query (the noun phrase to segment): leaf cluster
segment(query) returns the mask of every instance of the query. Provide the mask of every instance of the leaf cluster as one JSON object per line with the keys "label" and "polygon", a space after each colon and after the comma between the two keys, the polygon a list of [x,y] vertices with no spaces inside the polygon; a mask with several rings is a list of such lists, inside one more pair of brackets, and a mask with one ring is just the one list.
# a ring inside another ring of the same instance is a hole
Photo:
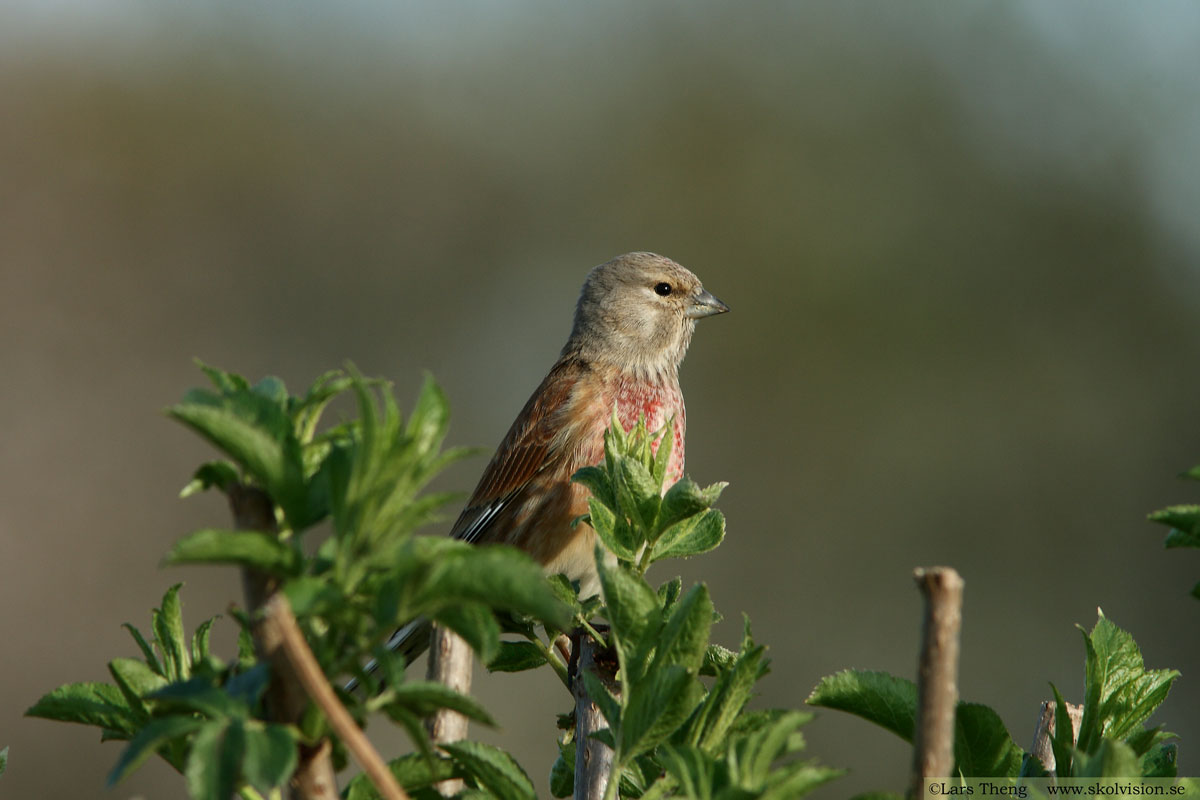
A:
{"label": "leaf cluster", "polygon": [[[1131,635],[1101,615],[1091,632],[1083,631],[1086,655],[1084,711],[1077,744],[1072,744],[1072,726],[1061,694],[1051,685],[1057,703],[1056,734],[1052,741],[1058,777],[1174,777],[1176,756],[1173,736],[1158,728],[1146,729],[1141,725],[1165,699],[1171,684],[1180,673],[1173,670],[1145,670],[1141,653]],[[911,681],[882,672],[847,670],[823,678],[807,698],[808,704],[854,713],[912,743],[917,710],[917,689]],[[1044,777],[1047,773],[1037,759],[1016,744],[997,713],[988,706],[960,701],[955,712],[955,775],[964,778]]]}
{"label": "leaf cluster", "polygon": [[[261,530],[206,528],[187,534],[169,550],[166,564],[234,564],[270,582],[287,596],[309,644],[331,683],[353,675],[368,687],[368,692],[341,691],[341,699],[362,725],[371,711],[381,711],[411,734],[431,771],[437,763],[421,720],[439,708],[451,708],[483,724],[495,724],[477,702],[442,685],[404,679],[404,658],[382,647],[396,628],[419,617],[435,620],[461,634],[486,661],[499,655],[502,620],[511,616],[563,628],[572,614],[532,560],[512,547],[477,548],[448,539],[412,536],[455,495],[425,491],[431,478],[468,451],[441,448],[450,420],[445,396],[433,381],[426,378],[408,420],[403,419],[389,384],[364,378],[352,369],[324,374],[303,395],[291,396],[280,379],[269,377],[254,384],[237,375],[201,364],[212,387],[190,391],[166,413],[217,447],[222,457],[197,469],[183,496],[212,488],[230,493],[259,489],[274,503],[274,519]],[[267,723],[260,701],[268,675],[265,666],[256,665],[245,613],[233,615],[242,628],[242,651],[235,665],[225,667],[207,648],[212,619],[200,626],[190,643],[184,640],[176,586],[154,614],[152,640],[129,626],[143,660],[117,659],[109,664],[114,683],[72,684],[49,693],[28,712],[33,715],[100,726],[103,738],[130,741],[109,781],[119,781],[155,752],[186,774],[193,797],[228,797],[233,787],[248,796],[284,784],[295,766],[296,743],[334,738],[336,761],[346,761],[324,718],[312,708],[297,727]],[[322,414],[334,399],[345,393],[356,402],[358,417],[322,427]],[[450,754],[454,769],[469,775],[483,774],[480,759],[504,760],[469,748]],[[319,542],[306,543],[321,522],[330,534]],[[369,676],[361,666],[374,658],[380,669]]]}
{"label": "leaf cluster", "polygon": [[26,712],[28,716],[100,726],[103,739],[129,742],[107,778],[111,787],[156,753],[184,775],[192,798],[226,800],[236,790],[248,797],[260,797],[286,782],[297,763],[298,729],[262,720],[260,702],[269,676],[264,665],[255,663],[250,638],[242,637],[238,661],[227,666],[209,650],[209,634],[216,617],[203,622],[188,639],[184,632],[178,584],[170,588],[152,614],[150,640],[135,625],[125,625],[141,653],[141,658],[117,658],[107,664],[113,682],[70,683],[47,694]]}
{"label": "leaf cluster", "polygon": [[[765,647],[753,643],[747,623],[740,649],[735,653],[710,642],[711,627],[718,616],[704,584],[684,590],[678,577],[654,590],[644,577],[649,565],[662,559],[700,554],[718,546],[724,534],[724,516],[712,507],[725,484],[702,489],[686,477],[663,491],[672,440],[671,426],[652,434],[640,423],[627,433],[615,420],[606,435],[604,464],[580,470],[573,478],[592,490],[587,520],[614,559],[598,546],[595,555],[601,590],[601,615],[610,623],[605,641],[617,655],[618,692],[590,671],[582,674],[589,697],[596,703],[609,727],[596,735],[614,750],[614,777],[609,783],[609,796],[653,798],[796,798],[841,772],[801,761],[780,762],[804,747],[798,729],[811,715],[784,711],[746,712],[757,682],[768,670]],[[560,743],[560,756],[552,772],[551,789],[556,797],[573,792],[573,733],[568,733]]]}
{"label": "leaf cluster", "polygon": [[[1169,549],[1176,548],[1200,548],[1200,505],[1192,504],[1190,505],[1173,505],[1154,512],[1148,516],[1151,521],[1168,526],[1170,530],[1166,536],[1164,546]],[[1200,480],[1200,464],[1183,473],[1180,477],[1191,480]],[[1200,600],[1200,581],[1190,590],[1193,597]]]}
{"label": "leaf cluster", "polygon": [[710,551],[719,545],[725,534],[724,516],[712,507],[727,484],[720,482],[702,489],[686,476],[662,492],[674,440],[672,420],[659,432],[649,433],[642,420],[627,433],[614,415],[613,420],[605,435],[603,464],[582,468],[571,479],[590,489],[589,512],[585,517],[607,549],[621,561],[636,565],[638,574],[644,574],[651,564],[662,559],[693,556]]}
{"label": "leaf cluster", "polygon": [[1175,736],[1162,730],[1160,726],[1148,729],[1142,725],[1165,700],[1172,684],[1180,673],[1174,670],[1146,670],[1142,655],[1132,636],[1101,614],[1090,633],[1080,627],[1086,650],[1083,714],[1076,743],[1072,745],[1072,729],[1060,691],[1051,684],[1056,702],[1055,735],[1052,742],[1058,776],[1066,777],[1175,777],[1177,745],[1171,741]]}

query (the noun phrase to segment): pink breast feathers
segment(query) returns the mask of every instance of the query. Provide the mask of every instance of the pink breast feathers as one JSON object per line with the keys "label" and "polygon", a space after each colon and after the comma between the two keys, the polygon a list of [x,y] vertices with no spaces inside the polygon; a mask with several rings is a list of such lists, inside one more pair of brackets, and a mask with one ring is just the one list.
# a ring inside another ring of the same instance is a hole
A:
{"label": "pink breast feathers", "polygon": [[[673,383],[660,384],[637,381],[627,381],[621,383],[616,394],[617,415],[623,427],[628,430],[635,426],[640,416],[645,418],[647,427],[651,432],[657,430],[673,417],[674,421],[673,445],[667,471],[667,487],[683,475],[684,458],[685,410],[683,398],[678,385]],[[657,452],[657,443],[653,446]]]}

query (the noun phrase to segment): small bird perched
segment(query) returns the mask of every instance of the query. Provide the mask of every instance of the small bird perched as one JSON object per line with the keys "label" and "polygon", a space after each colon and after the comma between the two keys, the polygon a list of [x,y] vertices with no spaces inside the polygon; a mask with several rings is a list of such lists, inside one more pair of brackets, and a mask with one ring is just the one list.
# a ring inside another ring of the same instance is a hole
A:
{"label": "small bird perched", "polygon": [[[588,511],[588,489],[571,481],[571,476],[579,469],[604,460],[604,434],[614,414],[628,430],[643,416],[650,431],[674,418],[674,440],[667,471],[668,485],[683,476],[685,409],[677,373],[693,334],[697,319],[729,311],[727,306],[703,288],[698,277],[672,260],[646,251],[621,255],[590,270],[577,304],[572,332],[559,357],[512,424],[451,531],[452,537],[477,544],[502,543],[519,547],[544,566],[548,574],[561,573],[580,582],[581,597],[593,596],[600,590],[594,562],[595,532],[587,525],[572,526],[572,521]],[[428,621],[418,620],[400,629],[388,642],[388,649],[402,651],[410,659],[428,644]]]}

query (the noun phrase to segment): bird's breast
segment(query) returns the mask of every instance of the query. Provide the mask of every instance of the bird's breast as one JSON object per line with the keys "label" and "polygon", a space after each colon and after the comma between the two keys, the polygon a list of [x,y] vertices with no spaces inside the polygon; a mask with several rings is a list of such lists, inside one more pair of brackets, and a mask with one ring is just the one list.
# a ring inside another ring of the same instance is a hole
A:
{"label": "bird's breast", "polygon": [[[682,477],[684,464],[685,422],[685,408],[681,390],[676,381],[650,382],[639,380],[627,380],[618,384],[615,393],[614,402],[618,420],[626,431],[631,429],[644,417],[648,431],[652,432],[661,428],[669,421],[673,420],[673,443],[667,471],[667,486]],[[658,443],[652,445],[657,453]]]}

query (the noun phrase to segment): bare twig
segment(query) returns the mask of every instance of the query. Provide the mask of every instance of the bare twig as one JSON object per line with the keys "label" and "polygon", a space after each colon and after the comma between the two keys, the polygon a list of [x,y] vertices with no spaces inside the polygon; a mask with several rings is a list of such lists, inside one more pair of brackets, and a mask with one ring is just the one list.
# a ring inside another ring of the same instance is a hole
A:
{"label": "bare twig", "polygon": [[[455,633],[434,623],[431,635],[427,676],[429,680],[438,682],[463,694],[469,694],[472,680],[473,654],[469,645]],[[431,738],[436,745],[466,739],[468,728],[468,719],[460,713],[441,707],[425,723]],[[437,783],[436,788],[442,795],[448,797],[458,793],[463,787],[462,779],[451,779]]]}
{"label": "bare twig", "polygon": [[[308,697],[292,665],[284,654],[282,641],[277,631],[264,624],[260,612],[276,593],[277,583],[274,578],[252,569],[242,569],[242,575],[246,606],[254,625],[252,631],[258,658],[270,666],[271,678],[266,693],[265,701],[268,715],[274,722],[298,725],[308,705]],[[300,746],[298,765],[291,782],[291,797],[295,800],[338,800],[338,793],[329,742],[325,741],[313,747]],[[226,491],[238,530],[251,530],[272,533],[277,531],[273,501],[264,491],[240,484],[235,484]]]}
{"label": "bare twig", "polygon": [[281,642],[282,649],[300,684],[325,715],[335,731],[385,800],[407,800],[408,796],[398,783],[386,764],[338,699],[305,640],[285,596],[276,592],[265,605],[263,628]]}
{"label": "bare twig", "polygon": [[963,581],[956,571],[946,566],[915,570],[914,577],[926,603],[918,677],[918,704],[914,740],[914,756],[912,782],[912,797],[923,798],[925,779],[951,776],[954,763],[954,733],[955,711],[958,698],[957,677]]}
{"label": "bare twig", "polygon": [[[1051,741],[1056,729],[1056,701],[1042,701],[1030,755],[1037,757],[1049,776],[1056,777],[1056,762]],[[1083,706],[1067,703],[1067,710],[1072,726],[1072,743],[1077,743],[1083,712]]]}
{"label": "bare twig", "polygon": [[602,647],[586,632],[578,630],[572,635],[573,661],[575,668],[571,674],[576,706],[576,746],[574,788],[574,800],[600,800],[605,797],[613,770],[614,752],[606,745],[590,735],[609,726],[597,706],[588,695],[585,682],[582,677],[585,672],[592,672],[614,694],[618,691],[615,677],[616,665],[598,657]]}

